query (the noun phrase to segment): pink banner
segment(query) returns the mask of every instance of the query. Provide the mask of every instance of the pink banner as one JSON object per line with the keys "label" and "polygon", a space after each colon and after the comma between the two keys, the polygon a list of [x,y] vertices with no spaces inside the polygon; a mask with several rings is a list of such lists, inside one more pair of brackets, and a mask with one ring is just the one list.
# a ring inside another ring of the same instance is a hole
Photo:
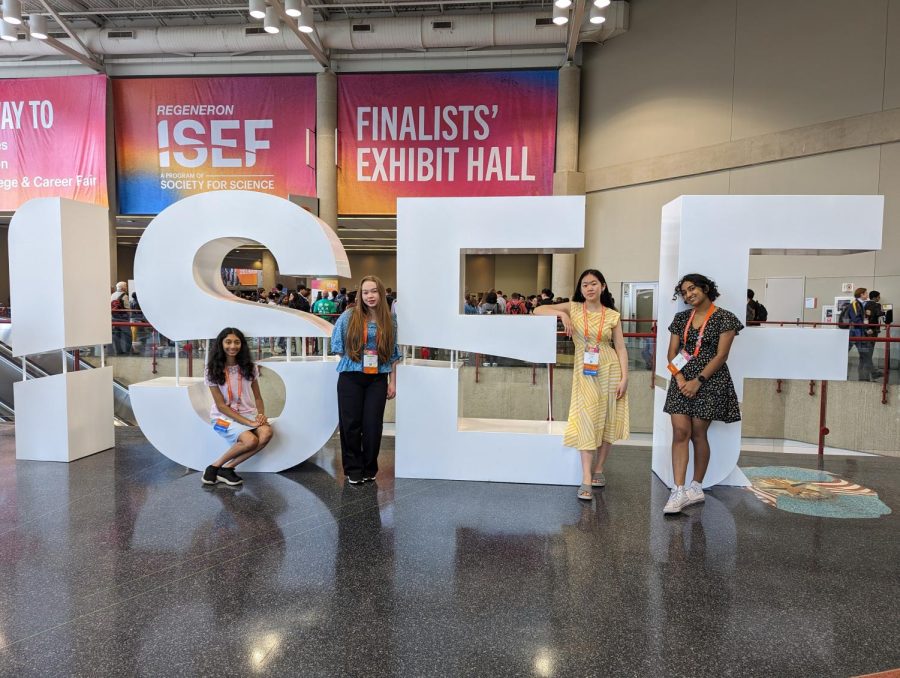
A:
{"label": "pink banner", "polygon": [[552,195],[556,127],[557,71],[535,71],[362,75],[339,75],[338,127],[339,135],[338,210],[342,214],[374,215],[395,214],[397,197]]}
{"label": "pink banner", "polygon": [[13,211],[30,199],[42,197],[63,197],[104,206],[108,204],[106,170],[106,75],[4,80],[0,84],[0,210]]}
{"label": "pink banner", "polygon": [[315,196],[315,140],[316,88],[314,76],[232,77],[114,79],[113,84],[116,125],[117,181],[120,214],[156,214],[183,197],[212,190],[252,190],[282,196]]}

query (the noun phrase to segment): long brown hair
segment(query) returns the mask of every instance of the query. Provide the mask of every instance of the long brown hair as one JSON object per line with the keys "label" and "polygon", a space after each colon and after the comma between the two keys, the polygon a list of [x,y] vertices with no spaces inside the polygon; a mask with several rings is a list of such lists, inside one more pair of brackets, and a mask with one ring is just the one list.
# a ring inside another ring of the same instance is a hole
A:
{"label": "long brown hair", "polygon": [[376,284],[379,297],[379,301],[374,310],[378,336],[377,347],[379,362],[384,364],[388,363],[393,352],[394,340],[394,326],[390,308],[387,301],[385,286],[377,276],[370,275],[361,279],[357,300],[357,304],[353,309],[347,328],[347,334],[345,338],[345,344],[348,357],[355,362],[361,362],[363,349],[368,325],[367,307],[363,299],[362,286],[367,282],[372,282]]}

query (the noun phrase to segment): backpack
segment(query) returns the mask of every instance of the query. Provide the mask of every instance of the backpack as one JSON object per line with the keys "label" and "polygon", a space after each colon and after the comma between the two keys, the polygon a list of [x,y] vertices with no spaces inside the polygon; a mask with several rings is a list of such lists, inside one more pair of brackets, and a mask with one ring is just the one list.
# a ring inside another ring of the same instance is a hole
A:
{"label": "backpack", "polygon": [[512,301],[508,302],[507,309],[507,314],[526,314],[527,312],[524,302],[520,300],[516,301]]}
{"label": "backpack", "polygon": [[499,304],[494,304],[491,310],[483,310],[482,315],[488,315],[499,314],[500,312]]}
{"label": "backpack", "polygon": [[757,322],[763,322],[767,321],[768,315],[767,309],[761,303],[757,302],[755,309],[755,316],[754,320]]}
{"label": "backpack", "polygon": [[849,315],[851,308],[851,304],[847,304],[842,310],[839,315],[838,320],[838,324],[839,328],[844,329],[850,329]]}
{"label": "backpack", "polygon": [[122,294],[111,301],[111,311],[121,311],[125,309],[125,307],[122,301],[122,297],[126,295]]}

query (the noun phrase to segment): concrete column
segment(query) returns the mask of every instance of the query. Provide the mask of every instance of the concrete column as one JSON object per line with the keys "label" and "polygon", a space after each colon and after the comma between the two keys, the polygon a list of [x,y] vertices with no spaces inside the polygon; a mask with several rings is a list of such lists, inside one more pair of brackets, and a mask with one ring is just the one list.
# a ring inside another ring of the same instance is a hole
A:
{"label": "concrete column", "polygon": [[551,255],[545,254],[539,254],[537,264],[537,276],[535,292],[539,293],[542,289],[550,287],[552,282],[552,259]]}
{"label": "concrete column", "polygon": [[276,285],[276,262],[272,254],[267,250],[262,250],[262,284],[268,293]]}
{"label": "concrete column", "polygon": [[[580,98],[580,68],[569,62],[559,71],[556,149],[556,170],[554,174],[553,195],[585,195],[585,176],[578,169]],[[571,298],[574,290],[575,272],[575,254],[553,254],[552,260],[551,288],[556,296]]]}
{"label": "concrete column", "polygon": [[337,230],[337,167],[335,162],[336,142],[335,134],[337,123],[337,77],[330,69],[316,75],[317,95],[316,146],[316,182],[319,205],[319,217],[333,229]]}

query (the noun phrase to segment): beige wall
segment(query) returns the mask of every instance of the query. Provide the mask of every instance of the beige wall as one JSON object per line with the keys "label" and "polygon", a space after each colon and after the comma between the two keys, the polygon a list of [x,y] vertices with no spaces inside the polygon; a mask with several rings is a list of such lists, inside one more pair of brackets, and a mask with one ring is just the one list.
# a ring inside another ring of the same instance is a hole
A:
{"label": "beige wall", "polygon": [[348,253],[352,276],[352,280],[342,279],[340,283],[350,289],[355,289],[358,285],[360,280],[367,275],[374,275],[379,277],[387,287],[397,290],[396,261],[396,255],[392,253]]}
{"label": "beige wall", "polygon": [[136,246],[127,246],[119,245],[117,248],[117,274],[116,281],[128,281],[134,278],[134,261],[136,250]]}
{"label": "beige wall", "polygon": [[[602,46],[586,46],[583,72],[580,168],[586,172],[698,149],[761,135],[900,107],[900,0],[867,0],[849,5],[840,0],[722,0],[643,0],[631,4],[631,30]],[[588,195],[586,245],[575,267],[595,266],[603,270],[616,294],[621,282],[655,280],[658,276],[659,220],[661,205],[683,194],[884,194],[886,198],[883,248],[880,252],[841,256],[752,256],[749,276],[759,297],[764,297],[765,277],[806,276],[806,296],[818,296],[820,305],[839,295],[842,281],[880,290],[886,302],[900,303],[900,143],[891,143],[712,172],[594,192]],[[821,308],[805,311],[805,320],[820,320]],[[710,168],[715,167],[714,153],[710,153]]]}
{"label": "beige wall", "polygon": [[525,296],[539,292],[537,285],[538,254],[505,254],[503,255],[495,255],[495,278],[494,287],[503,292],[508,296],[517,291]]}

